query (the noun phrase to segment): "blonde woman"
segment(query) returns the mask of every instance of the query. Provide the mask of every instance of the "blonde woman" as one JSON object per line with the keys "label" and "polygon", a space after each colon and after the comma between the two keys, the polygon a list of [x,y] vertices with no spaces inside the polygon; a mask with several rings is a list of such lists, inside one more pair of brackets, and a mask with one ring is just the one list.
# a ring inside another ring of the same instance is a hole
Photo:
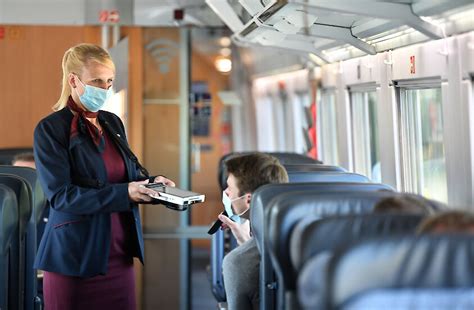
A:
{"label": "blonde woman", "polygon": [[115,75],[115,66],[109,54],[103,48],[90,44],[79,44],[66,51],[62,60],[63,79],[60,99],[53,108],[55,112],[40,121],[34,132],[34,151],[39,179],[51,206],[48,222],[40,244],[35,262],[35,268],[45,271],[43,280],[45,309],[135,309],[133,257],[138,257],[143,263],[143,240],[137,203],[151,200],[152,191],[143,186],[150,181],[161,182],[174,187],[174,182],[163,177],[149,178],[141,175],[140,171],[145,171],[127,151],[127,143],[123,125],[119,118],[113,114],[100,109],[112,94],[112,87]]}

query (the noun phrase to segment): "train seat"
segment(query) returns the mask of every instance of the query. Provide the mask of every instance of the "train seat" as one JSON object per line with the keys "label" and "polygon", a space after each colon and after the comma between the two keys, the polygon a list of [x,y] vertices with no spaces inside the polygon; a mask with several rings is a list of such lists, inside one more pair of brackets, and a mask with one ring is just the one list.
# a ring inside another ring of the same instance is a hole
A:
{"label": "train seat", "polygon": [[291,298],[291,294],[286,294],[292,291],[296,277],[291,267],[290,248],[290,237],[296,225],[299,221],[309,217],[318,217],[322,218],[330,216],[353,214],[366,214],[372,212],[374,206],[379,201],[385,198],[393,196],[395,193],[388,191],[344,191],[342,189],[337,190],[338,186],[334,186],[335,190],[331,191],[313,192],[299,192],[287,193],[276,196],[271,202],[264,216],[264,229],[265,233],[264,242],[264,246],[269,253],[272,265],[275,271],[277,280],[277,309],[287,309],[292,308],[297,304],[295,299]]}
{"label": "train seat", "polygon": [[[392,237],[366,241],[347,247],[326,260],[317,256],[307,262],[298,279],[298,297],[304,309],[378,309],[383,305],[389,305],[388,308],[407,309],[471,309],[474,305],[474,239],[472,235],[454,234],[448,235],[425,235],[417,237]],[[315,273],[323,276],[314,277]]]}
{"label": "train seat", "polygon": [[291,304],[293,309],[299,309],[300,307],[296,297],[296,278],[304,264],[313,257],[319,255],[330,255],[335,252],[339,248],[356,243],[363,239],[375,238],[381,236],[401,234],[414,234],[417,226],[424,217],[420,215],[387,214],[358,214],[330,217],[326,218],[314,217],[306,218],[298,222],[290,236],[290,248],[291,266],[284,266],[285,269],[291,268],[290,272],[283,273],[286,291],[285,296],[289,304]]}
{"label": "train seat", "polygon": [[17,235],[18,223],[18,209],[16,195],[11,189],[4,185],[0,184],[0,309],[7,309],[12,306],[9,302],[10,295],[9,290],[13,285],[11,276],[9,276],[12,256],[12,243]]}
{"label": "train seat", "polygon": [[31,193],[32,191],[30,186],[23,178],[9,174],[0,174],[0,184],[8,187],[15,193],[18,204],[18,231],[13,240],[12,246],[11,265],[10,273],[12,280],[12,285],[9,290],[10,293],[9,300],[12,309],[29,309],[25,303],[24,305],[24,300],[26,269],[26,249],[28,226],[32,213]]}
{"label": "train seat", "polygon": [[320,183],[301,183],[271,184],[265,185],[256,190],[252,197],[251,208],[251,226],[253,235],[255,239],[261,256],[260,267],[260,295],[261,309],[273,309],[275,304],[275,296],[277,287],[271,262],[268,250],[264,245],[267,233],[265,226],[265,214],[272,205],[274,199],[283,194],[289,194],[297,196],[307,193],[318,195],[327,192],[350,191],[386,191],[390,192],[393,190],[388,186],[383,184],[361,183],[333,182],[330,183],[322,182]]}
{"label": "train seat", "polygon": [[37,249],[44,227],[43,217],[45,209],[47,206],[47,201],[37,176],[36,170],[28,167],[12,166],[0,166],[0,174],[9,174],[17,176],[27,183],[31,197],[31,215],[27,224],[25,247],[25,294],[24,298],[25,302],[25,308],[28,309],[38,308],[42,302],[38,296],[38,283],[36,272],[33,268],[34,260],[36,255]]}

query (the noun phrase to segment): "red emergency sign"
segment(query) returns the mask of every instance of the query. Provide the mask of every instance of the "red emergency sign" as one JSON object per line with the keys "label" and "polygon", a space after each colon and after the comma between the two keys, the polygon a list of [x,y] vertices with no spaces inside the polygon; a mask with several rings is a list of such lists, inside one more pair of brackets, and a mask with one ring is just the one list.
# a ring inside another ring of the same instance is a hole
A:
{"label": "red emergency sign", "polygon": [[410,74],[415,74],[416,70],[415,61],[415,56],[410,56]]}

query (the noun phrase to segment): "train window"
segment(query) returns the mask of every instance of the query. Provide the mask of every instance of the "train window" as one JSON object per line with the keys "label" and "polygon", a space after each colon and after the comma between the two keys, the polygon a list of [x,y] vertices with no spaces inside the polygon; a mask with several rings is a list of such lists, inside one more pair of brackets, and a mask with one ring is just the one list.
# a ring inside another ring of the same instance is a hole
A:
{"label": "train window", "polygon": [[400,91],[400,119],[402,174],[403,178],[402,182],[403,190],[418,193],[430,198],[445,202],[447,202],[447,189],[445,156],[443,138],[443,126],[441,88],[410,89],[402,88]]}
{"label": "train window", "polygon": [[367,92],[351,92],[351,99],[352,134],[353,142],[354,171],[364,175],[376,182],[381,182],[379,155],[378,135],[377,128],[377,103],[375,90]]}
{"label": "train window", "polygon": [[336,165],[339,163],[337,146],[337,135],[336,112],[336,104],[334,92],[326,90],[322,92],[321,100],[318,101],[318,109],[319,113],[317,114],[318,128],[318,135],[321,159],[325,164]]}

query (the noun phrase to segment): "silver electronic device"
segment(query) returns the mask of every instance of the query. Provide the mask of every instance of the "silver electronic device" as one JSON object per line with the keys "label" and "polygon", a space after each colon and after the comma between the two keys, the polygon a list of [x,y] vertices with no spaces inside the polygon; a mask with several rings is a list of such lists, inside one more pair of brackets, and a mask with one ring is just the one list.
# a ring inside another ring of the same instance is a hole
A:
{"label": "silver electronic device", "polygon": [[144,186],[155,191],[157,195],[150,195],[155,201],[153,202],[162,204],[172,209],[183,211],[187,209],[191,205],[197,203],[204,202],[205,198],[205,195],[181,189],[174,187],[167,186],[162,183],[152,183]]}

